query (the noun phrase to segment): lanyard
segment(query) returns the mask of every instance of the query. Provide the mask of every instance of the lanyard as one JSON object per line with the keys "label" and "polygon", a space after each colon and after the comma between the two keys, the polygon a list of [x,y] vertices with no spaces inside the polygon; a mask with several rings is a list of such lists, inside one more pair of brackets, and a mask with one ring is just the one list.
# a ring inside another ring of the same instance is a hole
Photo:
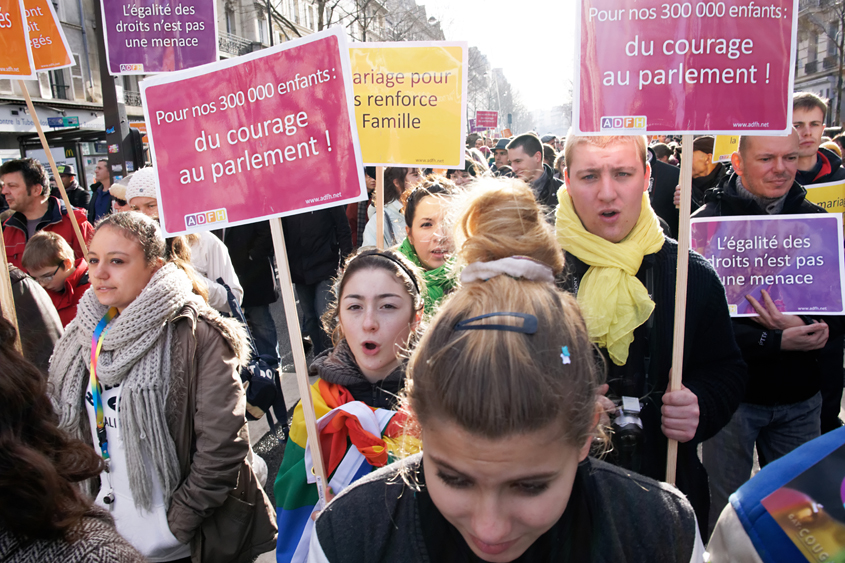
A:
{"label": "lanyard", "polygon": [[98,360],[101,350],[103,341],[108,331],[108,324],[119,314],[117,308],[111,307],[96,326],[92,339],[90,373],[90,382],[92,398],[96,414],[97,434],[103,459],[108,463],[110,459],[107,438],[105,423],[103,403],[98,379],[96,371]]}

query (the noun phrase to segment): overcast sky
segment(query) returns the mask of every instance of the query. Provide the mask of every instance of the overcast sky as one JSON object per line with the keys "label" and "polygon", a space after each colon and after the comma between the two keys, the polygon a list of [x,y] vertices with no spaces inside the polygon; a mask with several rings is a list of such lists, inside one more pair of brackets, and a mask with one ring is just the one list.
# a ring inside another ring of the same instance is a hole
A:
{"label": "overcast sky", "polygon": [[479,48],[488,58],[491,68],[501,67],[511,84],[517,89],[524,104],[530,110],[547,109],[560,104],[567,98],[573,70],[575,19],[575,0],[417,0],[418,4],[425,5],[428,14],[441,20],[447,40],[461,40]]}

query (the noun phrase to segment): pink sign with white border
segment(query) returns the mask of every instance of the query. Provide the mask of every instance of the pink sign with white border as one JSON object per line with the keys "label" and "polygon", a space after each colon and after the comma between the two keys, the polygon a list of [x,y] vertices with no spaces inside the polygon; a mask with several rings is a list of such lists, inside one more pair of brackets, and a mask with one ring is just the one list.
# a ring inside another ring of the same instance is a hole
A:
{"label": "pink sign with white border", "polygon": [[476,126],[480,127],[491,128],[496,128],[498,124],[498,112],[494,111],[480,110],[476,112]]}
{"label": "pink sign with white border", "polygon": [[791,128],[791,98],[795,67],[798,0],[774,0],[761,5],[745,0],[669,2],[660,0],[578,0],[578,61],[573,109],[573,125],[577,134],[593,134],[696,133],[786,134]]}
{"label": "pink sign with white border", "polygon": [[141,84],[148,135],[158,178],[159,213],[163,230],[169,235],[220,228],[359,201],[366,197],[360,148],[351,103],[352,81],[345,33],[336,28],[255,53],[178,72],[147,78]]}

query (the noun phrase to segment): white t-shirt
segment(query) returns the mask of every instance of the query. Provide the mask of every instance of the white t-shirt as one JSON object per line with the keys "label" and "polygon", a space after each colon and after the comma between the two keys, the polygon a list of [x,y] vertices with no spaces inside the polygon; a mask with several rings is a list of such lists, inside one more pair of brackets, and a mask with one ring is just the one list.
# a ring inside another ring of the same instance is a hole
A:
{"label": "white t-shirt", "polygon": [[[130,488],[124,446],[121,435],[118,413],[120,397],[120,386],[105,389],[101,392],[110,460],[110,471],[101,473],[101,487],[95,503],[108,510],[114,519],[117,531],[144,556],[150,561],[156,563],[172,561],[190,556],[190,546],[179,542],[170,530],[167,520],[167,508],[164,504],[164,496],[159,482],[154,474],[148,460],[144,460],[148,473],[152,475],[153,487],[153,507],[149,512],[136,507]],[[101,452],[97,435],[96,412],[94,408],[90,385],[86,395],[86,408],[92,433],[93,443],[97,452]],[[104,504],[103,499],[113,488],[115,500],[112,504]]]}

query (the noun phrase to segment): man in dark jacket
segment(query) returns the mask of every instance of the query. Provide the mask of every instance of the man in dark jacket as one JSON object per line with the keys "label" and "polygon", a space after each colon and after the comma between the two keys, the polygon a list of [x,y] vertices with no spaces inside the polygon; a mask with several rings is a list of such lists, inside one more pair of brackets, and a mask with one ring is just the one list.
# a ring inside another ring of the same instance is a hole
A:
{"label": "man in dark jacket", "polygon": [[[62,164],[57,166],[60,178],[67,194],[71,205],[76,208],[79,208],[87,211],[90,200],[90,194],[87,190],[82,188],[77,181],[75,171],[73,165]],[[59,188],[51,189],[51,196],[62,200]]]}
{"label": "man in dark jacket", "polygon": [[825,117],[827,113],[827,104],[818,96],[809,92],[796,92],[793,96],[793,126],[798,131],[799,139],[799,144],[796,181],[802,186],[837,181],[845,179],[845,170],[842,166],[842,159],[834,152],[820,147],[825,128]]}
{"label": "man in dark jacket", "polygon": [[[835,153],[820,146],[825,127],[825,118],[828,108],[824,100],[810,92],[795,92],[793,98],[793,124],[799,135],[799,149],[798,170],[796,181],[803,186],[845,180],[845,170],[842,166],[842,159]],[[822,372],[822,396],[821,433],[827,432],[841,426],[842,422],[839,418],[843,388],[843,338],[831,338],[819,356]]]}
{"label": "man in dark jacket", "polygon": [[303,213],[283,218],[283,227],[292,280],[295,285],[298,300],[303,313],[303,333],[311,337],[315,356],[331,346],[330,338],[322,329],[320,320],[332,298],[331,294],[332,282],[342,262],[352,251],[352,240],[350,227],[345,212],[344,206]]}
{"label": "man in dark jacket", "polygon": [[108,160],[102,159],[97,162],[95,170],[94,179],[98,181],[91,186],[92,196],[88,208],[88,220],[93,226],[100,219],[111,212],[112,208],[112,197],[109,191],[111,184],[111,175],[108,166]]}
{"label": "man in dark jacket", "polygon": [[[608,366],[608,396],[617,401],[625,396],[636,405],[643,403],[638,417],[642,431],[631,447],[618,442],[611,461],[655,479],[665,480],[668,438],[679,440],[677,484],[694,506],[700,526],[705,530],[709,504],[708,477],[697,455],[697,445],[717,433],[730,419],[745,391],[746,369],[734,340],[724,289],[713,268],[698,253],[690,252],[682,382],[682,389],[668,392],[672,353],[678,244],[664,235],[645,195],[650,177],[645,137],[577,137],[570,134],[565,143],[566,191],[561,191],[556,227],[558,239],[566,253],[568,278],[562,284],[578,296],[592,341],[599,344]],[[614,318],[609,328],[594,319]],[[616,280],[624,290],[613,291],[610,280]],[[633,323],[613,324],[630,314]],[[608,280],[607,284],[597,285],[596,276]]]}
{"label": "man in dark jacket", "polygon": [[[765,295],[763,304],[754,305],[760,317],[733,318],[734,335],[748,365],[749,381],[743,400],[727,426],[703,446],[704,463],[710,477],[711,493],[710,527],[714,526],[730,495],[751,477],[755,444],[761,467],[820,435],[819,417],[821,404],[818,356],[828,339],[828,324],[778,312],[771,300]],[[734,173],[717,188],[707,193],[705,205],[693,217],[784,215],[826,212],[822,208],[805,200],[806,191],[794,180],[798,163],[798,134],[794,132],[786,137],[741,137],[739,151],[732,156]],[[838,321],[828,317],[828,323],[841,334]]]}
{"label": "man in dark jacket", "polygon": [[514,175],[526,182],[532,189],[539,204],[553,210],[557,205],[557,192],[564,183],[554,177],[554,170],[543,161],[543,146],[539,138],[535,135],[527,133],[516,137],[507,144],[508,155]]}
{"label": "man in dark jacket", "polygon": [[269,306],[278,300],[280,293],[274,269],[274,250],[270,226],[267,221],[264,221],[222,229],[221,237],[229,252],[234,270],[243,289],[243,297],[242,308],[259,353],[272,369],[278,368],[280,361],[278,337],[275,324]]}

